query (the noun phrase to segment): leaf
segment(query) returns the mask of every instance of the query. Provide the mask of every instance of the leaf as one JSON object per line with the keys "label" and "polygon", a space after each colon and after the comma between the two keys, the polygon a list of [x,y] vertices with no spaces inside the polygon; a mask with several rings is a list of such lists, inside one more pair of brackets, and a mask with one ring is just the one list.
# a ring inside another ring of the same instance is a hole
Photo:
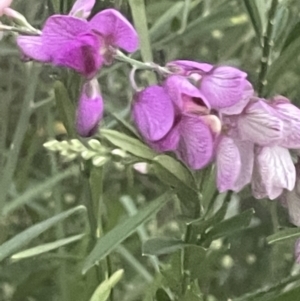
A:
{"label": "leaf", "polygon": [[207,234],[207,238],[213,240],[233,233],[244,229],[248,227],[255,212],[254,209],[250,209],[245,211],[240,214],[233,217],[225,220],[219,223],[212,227],[212,228]]}
{"label": "leaf", "polygon": [[117,271],[108,279],[107,279],[100,284],[95,291],[92,296],[90,300],[91,301],[105,301],[109,298],[112,288],[120,281],[123,276],[124,272],[125,271],[121,269]]}
{"label": "leaf", "polygon": [[259,9],[255,0],[245,0],[243,1],[249,15],[251,22],[256,33],[256,35],[259,40],[261,39],[263,30],[262,25]]}
{"label": "leaf", "polygon": [[172,20],[181,12],[184,6],[184,1],[179,1],[173,5],[165,12],[158,18],[151,28],[149,32],[150,34],[151,40],[154,41],[165,33],[170,25]]}
{"label": "leaf", "polygon": [[14,210],[21,206],[22,206],[35,199],[41,197],[41,194],[57,185],[60,182],[70,177],[76,176],[79,174],[79,170],[78,166],[73,166],[57,174],[41,183],[33,185],[35,186],[31,188],[30,188],[21,195],[4,206],[2,212],[3,215],[6,215],[10,213]]}
{"label": "leaf", "polygon": [[197,189],[193,176],[189,170],[189,169],[185,167],[182,163],[175,159],[169,156],[165,155],[159,155],[154,158],[153,163],[157,164],[168,172],[168,176],[166,180],[166,182],[170,185],[177,187],[179,185],[183,184],[187,187],[191,189],[196,191]]}
{"label": "leaf", "polygon": [[300,36],[300,21],[298,22],[297,22],[293,28],[289,33],[286,39],[283,47],[283,51],[291,44]]}
{"label": "leaf", "polygon": [[171,253],[176,251],[182,248],[187,245],[182,240],[169,238],[154,238],[148,240],[143,243],[142,250],[143,255],[159,255]]}
{"label": "leaf", "polygon": [[35,256],[54,250],[71,243],[79,240],[85,236],[85,234],[80,234],[78,235],[77,235],[62,239],[49,243],[37,246],[33,248],[31,248],[15,254],[10,258],[13,260],[17,260]]}
{"label": "leaf", "polygon": [[153,151],[147,146],[138,140],[134,138],[128,136],[122,133],[113,130],[105,129],[101,129],[100,132],[101,136],[108,140],[109,142],[118,147],[138,157],[149,160],[152,160],[157,154]]}
{"label": "leaf", "polygon": [[264,94],[270,95],[276,85],[278,81],[282,76],[283,73],[287,70],[293,65],[295,65],[295,61],[290,58],[294,58],[298,56],[300,47],[300,37],[299,37],[289,44],[289,45],[282,53],[272,64],[269,68],[269,71],[267,77],[267,81],[268,83],[266,87],[266,93]]}
{"label": "leaf", "polygon": [[160,288],[156,291],[156,300],[159,301],[171,301],[171,300],[168,295],[165,291],[164,289]]}
{"label": "leaf", "polygon": [[61,221],[67,218],[75,213],[83,212],[87,211],[85,207],[81,205],[56,215],[44,221],[34,225],[4,243],[0,247],[0,261],[1,261],[15,252],[30,242],[30,241]]}
{"label": "leaf", "polygon": [[274,234],[267,237],[267,241],[270,245],[271,244],[279,242],[286,240],[295,238],[300,237],[300,229],[298,228],[287,228],[289,229],[282,230]]}
{"label": "leaf", "polygon": [[148,204],[145,208],[141,209],[138,213],[133,216],[129,217],[115,227],[98,240],[95,247],[86,259],[83,266],[82,273],[85,274],[88,270],[112,251],[123,241],[135,231],[141,224],[145,222],[154,214],[158,211],[169,201],[173,194],[168,192],[162,195],[158,198]]}
{"label": "leaf", "polygon": [[58,81],[56,81],[54,85],[55,94],[56,100],[56,104],[58,108],[60,116],[65,127],[70,137],[76,137],[75,126],[75,108],[69,97],[68,91],[67,90],[62,82]]}

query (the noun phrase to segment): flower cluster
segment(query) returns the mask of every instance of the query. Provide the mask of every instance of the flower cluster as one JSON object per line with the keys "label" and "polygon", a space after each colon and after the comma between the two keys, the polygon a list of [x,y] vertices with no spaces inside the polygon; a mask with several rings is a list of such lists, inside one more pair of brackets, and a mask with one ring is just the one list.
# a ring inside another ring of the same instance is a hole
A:
{"label": "flower cluster", "polygon": [[238,192],[246,185],[251,183],[253,195],[257,198],[267,197],[274,199],[280,196],[284,190],[292,191],[295,187],[296,177],[296,170],[289,149],[300,149],[300,110],[284,97],[278,96],[268,100],[257,97],[247,77],[246,73],[235,68],[226,66],[214,66],[207,64],[188,61],[173,61],[166,66],[174,73],[167,77],[161,85],[151,86],[136,94],[133,106],[133,118],[142,136],[150,146],[158,151],[172,151],[192,169],[200,169],[212,162],[216,162],[217,172],[217,186],[220,192],[231,190]]}
{"label": "flower cluster", "polygon": [[132,25],[117,11],[113,9],[104,10],[94,16],[90,21],[85,20],[90,14],[96,0],[78,0],[75,3],[69,15],[54,15],[48,18],[42,30],[41,35],[37,36],[20,35],[17,39],[17,43],[22,52],[24,59],[30,59],[59,66],[70,68],[78,72],[84,77],[85,81],[82,87],[77,112],[77,119],[76,126],[78,133],[82,136],[87,137],[94,134],[102,117],[103,111],[103,101],[100,92],[100,88],[96,77],[97,73],[103,65],[108,65],[112,63],[114,54],[116,49],[120,48],[128,52],[133,52],[137,50],[138,46],[138,36]]}
{"label": "flower cluster", "polygon": [[[266,198],[274,199],[281,196],[281,201],[289,208],[292,222],[300,226],[299,180],[297,156],[293,157],[289,151],[300,150],[300,110],[284,97],[278,96],[271,99],[264,99],[257,96],[245,72],[230,66],[215,66],[205,63],[179,60],[168,63],[165,68],[145,62],[146,67],[163,73],[163,79],[159,84],[146,87],[135,94],[132,107],[132,117],[140,133],[147,144],[158,152],[171,151],[190,168],[196,170],[203,168],[214,161],[217,169],[217,186],[220,193],[229,190],[238,192],[250,183],[255,198]],[[118,11],[111,9],[103,10],[87,21],[96,0],[77,0],[69,15],[55,15],[48,18],[41,32],[35,35],[20,35],[16,40],[24,58],[73,69],[82,75],[85,81],[82,87],[77,112],[76,125],[77,131],[81,136],[88,137],[95,133],[103,113],[103,103],[96,75],[102,66],[111,64],[116,56],[119,48],[131,53],[138,49],[138,36],[134,28]],[[4,13],[11,1],[4,1],[0,7],[0,15]]]}

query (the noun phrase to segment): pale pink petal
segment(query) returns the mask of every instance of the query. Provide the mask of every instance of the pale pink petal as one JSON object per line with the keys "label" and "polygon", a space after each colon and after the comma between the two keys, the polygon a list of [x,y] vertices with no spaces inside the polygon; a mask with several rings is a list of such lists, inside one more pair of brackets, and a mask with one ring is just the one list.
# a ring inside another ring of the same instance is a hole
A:
{"label": "pale pink petal", "polygon": [[190,115],[183,115],[181,120],[178,126],[180,134],[180,139],[178,147],[177,152],[176,152],[180,159],[186,163],[190,168],[195,169],[200,169],[207,165],[211,161],[213,154],[213,147],[214,145],[213,136],[209,128],[201,118],[200,116]]}
{"label": "pale pink petal", "polygon": [[259,145],[270,145],[275,142],[279,142],[282,139],[283,123],[274,109],[267,104],[262,100],[258,100],[258,101],[251,103],[239,117],[237,120],[237,128],[239,132],[241,140],[248,140]]}
{"label": "pale pink petal", "polygon": [[213,69],[213,65],[206,63],[202,63],[193,61],[185,60],[175,60],[177,61],[172,61],[167,64],[167,68],[168,67],[172,69],[173,68],[177,69],[181,71],[180,74],[188,75],[194,72],[200,72],[200,74],[209,72],[210,71]]}
{"label": "pale pink petal", "polygon": [[84,18],[84,19],[88,18],[95,4],[96,0],[76,0],[69,14],[72,16],[74,16],[80,18]]}
{"label": "pale pink petal", "polygon": [[235,68],[226,66],[221,66],[213,69],[208,73],[203,76],[200,86],[200,90],[204,95],[207,100],[210,104],[212,108],[219,109],[232,106],[239,102],[243,98],[244,89],[247,83],[246,76],[247,78],[247,74]]}
{"label": "pale pink petal", "polygon": [[12,0],[0,0],[0,16],[2,16],[4,12],[4,9],[10,6],[12,2]]}
{"label": "pale pink petal", "polygon": [[152,141],[156,141],[162,139],[170,130],[173,125],[175,116],[174,109],[172,102],[169,96],[162,87],[155,85],[151,86],[136,94],[133,106],[133,119],[137,127],[141,133],[145,140]]}
{"label": "pale pink petal", "polygon": [[251,99],[254,95],[254,90],[250,82],[246,81],[246,85],[245,85],[242,97],[237,103],[231,106],[223,108],[219,110],[219,113],[229,115],[236,115],[242,113],[242,112],[248,104]]}
{"label": "pale pink petal", "polygon": [[[255,172],[254,177],[258,177],[251,183],[253,183],[252,188],[255,196],[264,195],[264,191],[270,199],[275,199],[281,194],[283,189],[291,190],[295,187],[296,173],[295,168],[292,160],[288,150],[284,148],[276,146],[272,147],[267,147],[257,148],[256,152],[255,167]],[[256,176],[258,172],[259,177]]]}
{"label": "pale pink petal", "polygon": [[235,140],[235,143],[238,148],[241,162],[241,168],[240,173],[232,189],[234,191],[238,192],[243,189],[246,185],[250,183],[252,178],[254,161],[254,145],[252,142],[246,141]]}
{"label": "pale pink petal", "polygon": [[286,208],[287,207],[291,223],[292,223],[297,226],[300,227],[300,195],[295,189],[291,191],[285,190],[283,193],[282,198],[284,198],[285,204]]}
{"label": "pale pink petal", "polygon": [[281,142],[280,143],[281,146],[288,148],[300,148],[300,111],[297,107],[290,103],[286,102],[282,102],[274,105],[274,107],[283,122],[283,138]]}
{"label": "pale pink petal", "polygon": [[237,180],[241,170],[242,166],[239,150],[234,141],[230,137],[222,136],[218,144],[216,152],[217,176],[217,187],[220,192],[224,192],[228,190],[232,190]]}
{"label": "pale pink petal", "polygon": [[91,19],[90,24],[91,28],[92,28],[103,36],[109,45],[121,48],[129,52],[133,52],[137,50],[139,46],[139,39],[136,30],[122,14],[116,10],[112,9],[107,9],[100,12]]}
{"label": "pale pink petal", "polygon": [[[188,102],[194,102],[195,106],[199,107],[199,110],[202,106],[203,109],[210,108],[209,104],[203,97],[199,89],[189,82],[187,78],[182,76],[177,75],[173,75],[168,77],[164,83],[164,87],[167,92],[170,96],[173,102],[180,111],[184,111],[185,107],[189,105]],[[186,99],[185,96],[189,96]]]}

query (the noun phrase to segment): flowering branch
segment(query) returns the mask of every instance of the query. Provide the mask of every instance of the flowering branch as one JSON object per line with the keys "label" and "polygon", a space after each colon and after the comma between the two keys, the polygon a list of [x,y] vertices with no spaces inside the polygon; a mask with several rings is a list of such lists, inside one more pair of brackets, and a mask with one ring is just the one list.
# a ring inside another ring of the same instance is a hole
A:
{"label": "flowering branch", "polygon": [[160,66],[154,63],[150,62],[143,62],[139,61],[127,56],[122,52],[120,50],[116,50],[114,58],[120,61],[125,62],[129,64],[136,69],[146,70],[155,71],[165,76],[172,73],[168,68]]}
{"label": "flowering branch", "polygon": [[268,22],[266,32],[263,38],[263,51],[261,61],[261,67],[259,75],[258,90],[258,95],[261,95],[266,84],[266,78],[269,62],[271,51],[272,46],[273,47],[274,43],[272,39],[271,39],[273,31],[274,25],[274,19],[278,4],[278,0],[272,0],[271,7],[269,11],[268,18]]}

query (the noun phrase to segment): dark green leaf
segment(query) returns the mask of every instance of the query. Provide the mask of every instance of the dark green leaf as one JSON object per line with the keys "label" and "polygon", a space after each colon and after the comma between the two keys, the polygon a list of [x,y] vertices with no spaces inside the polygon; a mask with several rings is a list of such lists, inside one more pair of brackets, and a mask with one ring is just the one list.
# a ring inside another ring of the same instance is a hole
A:
{"label": "dark green leaf", "polygon": [[262,23],[259,11],[259,9],[255,0],[245,0],[243,1],[249,15],[251,22],[256,33],[256,35],[259,40],[261,39],[263,30]]}
{"label": "dark green leaf", "polygon": [[150,239],[143,243],[142,251],[144,255],[159,255],[171,253],[176,251],[182,248],[187,245],[181,240],[169,238],[152,238],[154,239]]}
{"label": "dark green leaf", "polygon": [[250,209],[245,211],[240,214],[228,219],[221,222],[212,227],[212,229],[207,233],[207,237],[211,239],[216,239],[233,233],[244,229],[248,227],[255,212],[254,209]]}
{"label": "dark green leaf", "polygon": [[84,274],[93,266],[107,255],[112,251],[123,241],[135,231],[138,227],[149,219],[154,214],[162,208],[172,197],[172,193],[166,193],[161,196],[155,200],[151,202],[144,208],[139,211],[136,215],[129,217],[119,224],[114,228],[98,240],[95,247],[85,260],[82,272]]}

